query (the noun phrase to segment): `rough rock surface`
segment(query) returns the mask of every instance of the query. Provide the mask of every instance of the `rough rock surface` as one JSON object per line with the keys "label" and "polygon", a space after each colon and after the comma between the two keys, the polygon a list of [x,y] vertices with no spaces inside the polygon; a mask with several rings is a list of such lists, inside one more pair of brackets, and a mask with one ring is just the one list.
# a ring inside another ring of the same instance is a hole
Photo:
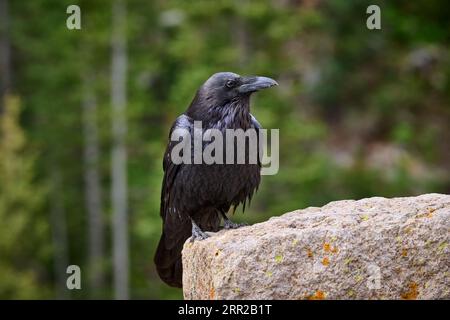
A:
{"label": "rough rock surface", "polygon": [[450,195],[427,194],[422,196],[389,199],[377,197],[359,200],[348,200],[332,202],[321,208],[313,207],[288,213],[261,223],[235,230],[222,230],[205,241],[186,242],[183,252],[183,286],[185,299],[450,299],[449,267],[450,263]]}

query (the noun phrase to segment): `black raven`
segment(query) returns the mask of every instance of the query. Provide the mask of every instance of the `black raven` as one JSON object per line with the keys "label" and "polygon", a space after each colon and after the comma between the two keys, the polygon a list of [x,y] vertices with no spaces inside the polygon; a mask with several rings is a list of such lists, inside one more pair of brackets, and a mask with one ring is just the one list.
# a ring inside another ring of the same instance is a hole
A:
{"label": "black raven", "polygon": [[[188,238],[201,239],[208,237],[204,231],[218,231],[221,219],[224,218],[224,228],[235,228],[241,226],[230,221],[226,215],[231,206],[245,205],[246,201],[251,199],[260,182],[261,164],[258,157],[258,162],[239,164],[204,164],[175,164],[171,156],[171,152],[177,142],[169,140],[163,160],[164,176],[162,186],[160,212],[163,222],[162,233],[154,260],[160,278],[170,286],[182,287],[182,268],[181,253],[183,245]],[[177,129],[184,129],[192,135],[194,128],[194,121],[201,121],[202,130],[214,128],[223,132],[227,129],[258,130],[262,127],[250,112],[249,105],[250,95],[258,90],[271,87],[278,84],[273,79],[257,76],[245,77],[229,72],[221,72],[213,75],[200,87],[186,112],[177,118],[172,126],[169,136]]]}

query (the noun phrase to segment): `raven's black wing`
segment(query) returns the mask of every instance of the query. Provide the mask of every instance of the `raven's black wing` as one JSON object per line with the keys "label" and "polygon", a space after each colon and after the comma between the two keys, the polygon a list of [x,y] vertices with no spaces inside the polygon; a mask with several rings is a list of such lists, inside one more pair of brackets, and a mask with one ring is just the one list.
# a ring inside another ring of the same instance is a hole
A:
{"label": "raven's black wing", "polygon": [[182,287],[182,274],[181,251],[184,243],[191,234],[191,223],[189,217],[186,213],[182,212],[174,205],[177,196],[174,192],[174,185],[180,169],[184,164],[175,164],[172,158],[172,153],[174,146],[181,142],[171,140],[172,134],[177,130],[184,130],[184,134],[191,134],[193,126],[192,119],[185,115],[181,115],[174,123],[170,131],[168,144],[164,155],[163,164],[164,174],[161,193],[161,199],[160,214],[163,221],[163,228],[161,237],[154,260],[157,267],[158,273],[162,280],[171,286]]}
{"label": "raven's black wing", "polygon": [[173,196],[172,192],[172,188],[180,168],[184,164],[175,164],[172,160],[171,154],[173,149],[175,145],[179,143],[178,141],[172,141],[171,138],[175,130],[183,130],[190,135],[192,133],[193,123],[191,118],[183,114],[177,118],[171,128],[169,135],[169,141],[164,155],[163,164],[164,175],[163,180],[161,194],[161,201],[160,214],[164,221],[170,209],[170,204]]}

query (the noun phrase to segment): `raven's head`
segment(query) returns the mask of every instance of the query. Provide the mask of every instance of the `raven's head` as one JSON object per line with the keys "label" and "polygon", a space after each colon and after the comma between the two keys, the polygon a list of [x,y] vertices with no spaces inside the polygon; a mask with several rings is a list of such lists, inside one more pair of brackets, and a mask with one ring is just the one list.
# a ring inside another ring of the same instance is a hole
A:
{"label": "raven's head", "polygon": [[217,101],[224,101],[224,102],[248,96],[252,93],[262,89],[269,88],[279,84],[274,80],[268,77],[256,76],[249,76],[245,77],[231,72],[220,72],[213,75],[203,84],[202,89],[203,93]]}
{"label": "raven's head", "polygon": [[235,112],[240,112],[249,113],[249,98],[252,93],[267,88],[278,85],[276,81],[270,78],[261,76],[243,76],[230,72],[220,72],[213,75],[201,86],[186,113],[195,119],[203,119],[211,116],[211,113],[216,113],[219,117],[227,114],[226,109],[233,110]]}
{"label": "raven's head", "polygon": [[202,85],[197,94],[202,101],[212,106],[222,106],[227,104],[232,101],[244,100],[248,100],[248,97],[254,92],[274,86],[279,85],[276,81],[270,78],[261,76],[243,76],[230,72],[220,72],[213,75]]}

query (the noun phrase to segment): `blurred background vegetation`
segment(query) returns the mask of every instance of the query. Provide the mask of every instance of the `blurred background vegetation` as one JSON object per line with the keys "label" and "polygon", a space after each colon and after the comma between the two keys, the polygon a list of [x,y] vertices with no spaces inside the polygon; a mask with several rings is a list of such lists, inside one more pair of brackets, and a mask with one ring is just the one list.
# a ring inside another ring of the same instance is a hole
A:
{"label": "blurred background vegetation", "polygon": [[[323,205],[332,200],[382,196],[405,196],[431,192],[450,193],[450,7],[446,1],[432,0],[399,1],[293,0],[232,1],[138,0],[121,1],[79,0],[44,0],[22,1],[0,0],[0,62],[1,88],[0,121],[0,298],[50,299],[131,298],[139,299],[182,298],[181,291],[167,287],[158,278],[152,260],[160,232],[159,201],[162,176],[162,156],[172,121],[187,108],[196,90],[212,73],[223,71],[270,76],[278,80],[281,86],[253,97],[252,111],[265,128],[280,128],[280,169],[277,175],[263,177],[261,187],[244,216],[239,209],[234,219],[252,223],[299,208]],[[80,265],[82,272],[82,290],[67,291],[66,286],[66,267],[71,264]],[[372,3],[381,7],[382,30],[368,30],[366,9]],[[68,30],[66,7],[75,3],[81,7],[81,30]],[[113,257],[120,242],[130,249],[121,265]],[[125,216],[125,229],[114,225],[114,214]],[[121,272],[129,275],[129,282],[118,286],[114,283]],[[112,198],[118,191],[126,205],[120,209]],[[117,161],[115,150],[125,150],[128,158]],[[112,105],[125,107],[126,112],[114,114]],[[128,242],[114,241],[121,229]],[[117,125],[121,128],[118,133],[111,129]]]}

